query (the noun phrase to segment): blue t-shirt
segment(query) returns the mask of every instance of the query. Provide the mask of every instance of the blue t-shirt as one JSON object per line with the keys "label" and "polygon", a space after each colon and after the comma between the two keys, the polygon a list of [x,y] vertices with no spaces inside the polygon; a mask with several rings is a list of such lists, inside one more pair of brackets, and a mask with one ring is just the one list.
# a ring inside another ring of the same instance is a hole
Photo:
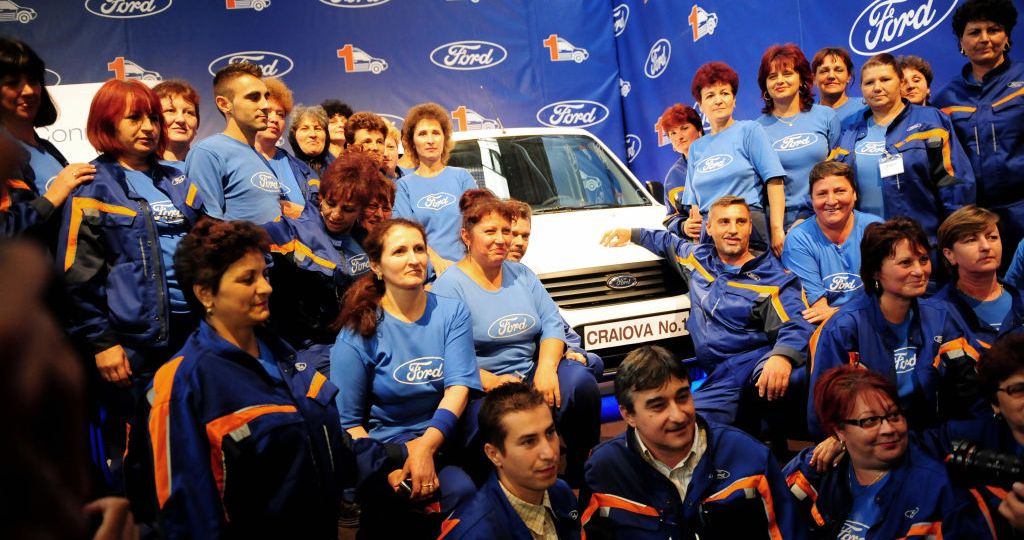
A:
{"label": "blue t-shirt", "polygon": [[888,474],[872,484],[867,486],[861,486],[856,478],[854,470],[850,465],[849,470],[849,482],[853,502],[844,524],[837,536],[839,540],[862,540],[866,538],[868,530],[883,518],[883,510],[879,505],[876,498],[888,480]]}
{"label": "blue t-shirt", "polygon": [[280,200],[284,197],[282,187],[266,160],[251,146],[223,134],[216,134],[201,141],[192,147],[186,159],[186,176],[195,182],[204,195],[205,210],[210,217],[228,220],[245,220],[260,224],[272,221],[281,215]]}
{"label": "blue t-shirt", "polygon": [[1024,242],[1020,242],[1015,251],[1010,266],[1007,271],[1005,277],[1005,282],[1020,290],[1024,290]]}
{"label": "blue t-shirt", "polygon": [[48,152],[41,146],[37,147],[19,140],[20,145],[28,152],[30,159],[30,165],[35,175],[35,188],[39,194],[44,194],[50,186],[55,178],[64,168],[56,158]]}
{"label": "blue t-shirt", "polygon": [[565,341],[562,320],[557,307],[535,274],[522,264],[506,261],[503,265],[502,287],[496,291],[485,291],[455,264],[441,275],[432,288],[433,293],[465,301],[472,315],[474,344],[479,367],[498,375],[513,374],[526,378],[534,368],[538,345],[543,339],[554,338]]}
{"label": "blue t-shirt", "polygon": [[267,373],[274,379],[279,381],[283,380],[282,374],[271,349],[265,344],[263,340],[258,340],[259,356],[257,360]]}
{"label": "blue t-shirt", "polygon": [[697,204],[702,213],[707,213],[715,200],[727,194],[743,197],[749,205],[764,208],[762,194],[767,180],[778,177],[785,177],[785,172],[762,127],[754,121],[738,121],[719,133],[705,135],[691,144],[687,173],[687,184],[683,196],[685,205]]}
{"label": "blue t-shirt", "polygon": [[282,149],[277,148],[273,159],[269,160],[270,167],[281,184],[281,188],[287,200],[301,206],[305,206],[305,200],[291,165],[287,152]]}
{"label": "blue t-shirt", "polygon": [[914,372],[917,361],[917,347],[911,345],[909,341],[909,329],[913,319],[913,312],[909,312],[903,322],[895,324],[886,321],[890,329],[897,336],[896,347],[892,352],[897,384],[899,398],[908,398],[914,391]]}
{"label": "blue t-shirt", "polygon": [[173,262],[173,256],[179,242],[189,231],[188,224],[182,212],[174,206],[169,197],[158,188],[148,174],[139,171],[124,169],[128,186],[133,193],[147,202],[154,220],[158,237],[166,279],[170,310],[175,313],[189,313],[189,308],[185,296],[177,280]]}
{"label": "blue t-shirt", "polygon": [[877,216],[854,210],[853,214],[854,226],[843,245],[836,245],[825,236],[815,218],[810,218],[793,228],[787,236],[781,256],[782,265],[800,277],[808,303],[813,304],[824,295],[830,307],[836,307],[845,303],[863,288],[863,281],[860,275],[861,252],[860,245],[864,230],[869,224],[884,221]]}
{"label": "blue t-shirt", "polygon": [[781,164],[786,171],[785,192],[787,213],[796,210],[810,211],[809,190],[809,174],[814,165],[826,158],[838,142],[841,131],[839,120],[831,108],[813,104],[809,111],[799,113],[791,117],[780,119],[772,114],[762,115],[757,121],[763,127],[772,147],[778,154]]}
{"label": "blue t-shirt", "polygon": [[997,299],[989,301],[983,301],[975,299],[957,290],[957,292],[967,303],[973,310],[981,323],[990,327],[997,332],[1001,330],[1003,322],[1012,308],[1012,296],[1004,289]]}
{"label": "blue t-shirt", "polygon": [[460,301],[427,293],[427,304],[423,315],[412,324],[400,321],[385,311],[374,336],[365,339],[350,328],[342,329],[331,352],[331,380],[341,389],[336,398],[342,427],[367,426],[370,437],[387,442],[405,442],[423,434],[441,401],[445,389],[451,386],[463,386],[480,391],[481,385],[473,349],[471,320],[467,307]]}
{"label": "blue t-shirt", "polygon": [[867,133],[865,137],[857,142],[855,146],[855,171],[858,187],[858,208],[865,212],[885,217],[884,208],[882,180],[879,162],[885,151],[887,126],[881,126],[875,123],[873,118],[869,118]]}
{"label": "blue t-shirt", "polygon": [[425,226],[429,246],[440,256],[451,261],[459,261],[465,254],[465,247],[460,238],[462,218],[459,208],[459,200],[466,190],[476,188],[477,184],[470,174],[464,169],[456,167],[446,167],[438,175],[428,178],[414,173],[400,178],[396,183],[396,193],[392,216],[415,220]]}
{"label": "blue t-shirt", "polygon": [[158,160],[160,164],[178,169],[180,171],[184,172],[186,169],[186,161],[169,160],[161,159]]}
{"label": "blue t-shirt", "polygon": [[862,98],[848,96],[848,100],[842,105],[833,109],[843,129],[849,124],[855,123],[862,115],[864,111],[867,107]]}

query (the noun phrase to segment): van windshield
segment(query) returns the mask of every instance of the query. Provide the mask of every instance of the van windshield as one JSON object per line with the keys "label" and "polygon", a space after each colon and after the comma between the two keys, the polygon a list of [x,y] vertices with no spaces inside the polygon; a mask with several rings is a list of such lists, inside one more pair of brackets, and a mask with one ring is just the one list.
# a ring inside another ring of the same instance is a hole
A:
{"label": "van windshield", "polygon": [[535,213],[562,211],[577,209],[651,205],[650,201],[596,142],[584,136],[574,135],[531,135],[525,136],[486,138],[456,142],[448,164],[468,170],[478,183],[486,187],[502,198],[514,198],[529,203]]}

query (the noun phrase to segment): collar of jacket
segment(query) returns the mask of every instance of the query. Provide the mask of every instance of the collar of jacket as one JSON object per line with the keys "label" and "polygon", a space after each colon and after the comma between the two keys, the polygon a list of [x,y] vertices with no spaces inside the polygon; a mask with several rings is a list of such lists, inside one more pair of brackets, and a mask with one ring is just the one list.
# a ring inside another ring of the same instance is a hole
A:
{"label": "collar of jacket", "polygon": [[973,68],[970,62],[964,65],[961,71],[961,76],[964,83],[969,86],[980,88],[982,87],[994,78],[998,77],[1008,70],[1013,62],[1009,56],[1004,54],[1004,61],[998,66],[994,68],[984,75],[981,82],[976,81],[973,76]]}
{"label": "collar of jacket", "polygon": [[[901,98],[905,108],[886,126],[886,137],[897,126],[901,124],[913,108],[919,107],[911,103],[905,98]],[[861,117],[855,125],[857,134],[856,141],[866,137],[868,127],[867,125],[868,119],[872,114],[870,107],[866,107],[862,113]]]}
{"label": "collar of jacket", "polygon": [[[200,344],[218,357],[232,361],[258,371],[269,381],[275,381],[258,362],[254,357],[226,340],[207,322],[202,320],[197,331]],[[288,379],[294,371],[295,351],[277,336],[258,325],[255,329],[257,338],[265,344],[271,351],[284,376]]]}
{"label": "collar of jacket", "polygon": [[[824,475],[819,493],[819,502],[824,499],[830,501],[825,505],[819,505],[819,511],[821,511],[826,522],[826,529],[833,529],[837,531],[843,524],[853,505],[853,497],[849,480],[850,469],[852,465],[848,455],[844,455],[843,459],[838,466],[833,468]],[[906,452],[897,464],[890,469],[888,480],[878,493],[877,499],[884,515],[894,494],[901,492],[913,463],[914,445],[908,439]]]}
{"label": "collar of jacket", "polygon": [[[974,310],[967,302],[956,286],[956,282],[950,282],[933,297],[943,298],[952,303],[956,306],[959,314],[969,326],[969,331],[976,332],[983,327]],[[1024,299],[1016,288],[1000,279],[999,283],[1007,293],[1011,295],[1011,308],[1003,320],[1003,329],[997,335],[1002,335],[1021,325],[1024,315]]]}
{"label": "collar of jacket", "polygon": [[[105,153],[96,158],[93,162],[97,169],[97,177],[102,169],[119,183],[126,193],[130,194],[134,198],[142,198],[132,190],[131,190],[127,182],[125,169],[112,155]],[[151,169],[147,172],[153,177],[154,182],[163,192],[168,193],[168,187],[163,185],[171,180],[177,169],[163,165],[151,159],[150,165]]]}

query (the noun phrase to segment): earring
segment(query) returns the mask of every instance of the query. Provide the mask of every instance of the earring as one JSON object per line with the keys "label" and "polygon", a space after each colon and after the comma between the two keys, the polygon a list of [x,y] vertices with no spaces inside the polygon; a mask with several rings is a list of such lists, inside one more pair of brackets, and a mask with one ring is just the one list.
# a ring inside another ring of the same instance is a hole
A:
{"label": "earring", "polygon": [[769,95],[767,91],[764,91],[762,95],[763,99],[766,103],[771,103],[772,99]]}
{"label": "earring", "polygon": [[876,291],[876,292],[880,293],[882,290],[879,280],[875,279],[877,280],[874,280],[874,287]]}
{"label": "earring", "polygon": [[376,279],[378,280],[382,280],[382,273],[380,272],[376,272],[375,275]]}
{"label": "earring", "polygon": [[212,316],[214,312],[214,309],[212,305],[208,305],[210,306],[205,306],[205,309],[207,316]]}
{"label": "earring", "polygon": [[966,56],[966,54],[961,44],[959,47],[959,52],[962,56]]}

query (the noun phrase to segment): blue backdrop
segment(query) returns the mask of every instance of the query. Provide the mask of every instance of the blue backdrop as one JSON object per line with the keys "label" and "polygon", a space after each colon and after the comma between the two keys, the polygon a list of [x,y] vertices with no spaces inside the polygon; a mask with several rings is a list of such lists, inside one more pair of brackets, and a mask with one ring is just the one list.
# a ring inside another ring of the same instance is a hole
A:
{"label": "blue backdrop", "polygon": [[674,102],[693,104],[689,86],[694,69],[708,60],[726,61],[741,74],[736,118],[759,116],[761,103],[755,77],[761,54],[771,43],[796,42],[809,57],[821,46],[845,46],[853,52],[856,64],[881,51],[920,55],[932,62],[937,87],[958,74],[963,62],[949,24],[958,0],[745,1],[723,0],[388,0],[21,0],[0,2],[0,33],[26,40],[42,55],[51,70],[49,84],[95,83],[114,76],[150,79],[185,78],[203,95],[201,137],[221,130],[224,125],[212,103],[211,73],[230,61],[249,60],[261,65],[266,74],[283,77],[299,102],[309,104],[339,97],[357,110],[372,110],[399,121],[412,104],[433,100],[452,111],[456,129],[548,125],[585,127],[604,140],[644,180],[660,180],[677,156],[652,127],[663,110]]}

